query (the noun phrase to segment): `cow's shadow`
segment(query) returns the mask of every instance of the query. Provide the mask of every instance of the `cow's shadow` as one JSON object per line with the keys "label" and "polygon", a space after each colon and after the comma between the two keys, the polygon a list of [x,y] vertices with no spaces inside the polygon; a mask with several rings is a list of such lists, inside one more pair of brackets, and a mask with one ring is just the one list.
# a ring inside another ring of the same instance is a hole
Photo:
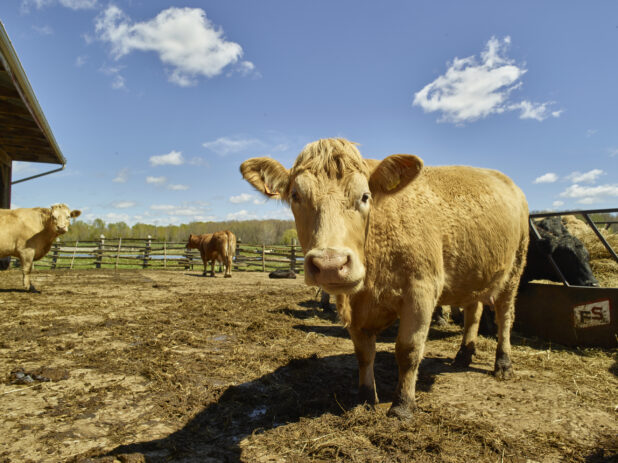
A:
{"label": "cow's shadow", "polygon": [[[255,380],[228,388],[215,403],[208,405],[181,429],[161,439],[119,446],[99,457],[106,461],[105,457],[136,454],[142,454],[147,461],[240,461],[241,452],[240,441],[245,437],[306,418],[317,417],[327,413],[340,415],[356,406],[356,394],[357,362],[353,354],[319,358],[315,356],[290,360],[288,364]],[[379,351],[376,357],[375,370],[378,393],[382,402],[391,402],[397,382],[397,368],[393,354]],[[428,357],[424,359],[419,370],[417,390],[429,392],[438,374],[455,372],[448,359]],[[98,461],[91,459],[76,461]]]}
{"label": "cow's shadow", "polygon": [[40,294],[39,290],[34,291],[23,289],[25,288],[0,288],[0,293],[21,293],[36,294]]}

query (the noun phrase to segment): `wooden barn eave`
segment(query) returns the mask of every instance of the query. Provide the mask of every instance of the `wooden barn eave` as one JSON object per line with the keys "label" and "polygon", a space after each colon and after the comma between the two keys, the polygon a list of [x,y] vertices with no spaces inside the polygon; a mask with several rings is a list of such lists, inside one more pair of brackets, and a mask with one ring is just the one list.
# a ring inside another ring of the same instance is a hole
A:
{"label": "wooden barn eave", "polygon": [[0,24],[0,151],[9,156],[12,161],[21,161],[60,164],[64,167],[66,161],[57,143],[14,49],[1,21]]}

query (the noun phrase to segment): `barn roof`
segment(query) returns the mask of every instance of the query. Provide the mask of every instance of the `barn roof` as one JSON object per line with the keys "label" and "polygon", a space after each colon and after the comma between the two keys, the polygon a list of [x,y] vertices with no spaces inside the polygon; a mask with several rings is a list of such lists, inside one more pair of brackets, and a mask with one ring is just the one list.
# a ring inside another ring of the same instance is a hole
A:
{"label": "barn roof", "polygon": [[8,36],[0,21],[0,154],[4,153],[14,161],[22,161],[60,164],[65,165],[66,161],[56,141]]}

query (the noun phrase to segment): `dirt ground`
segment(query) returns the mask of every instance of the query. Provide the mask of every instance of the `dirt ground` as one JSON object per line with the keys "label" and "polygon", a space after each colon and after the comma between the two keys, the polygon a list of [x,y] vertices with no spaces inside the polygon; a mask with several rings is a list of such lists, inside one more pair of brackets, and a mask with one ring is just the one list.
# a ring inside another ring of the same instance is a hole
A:
{"label": "dirt ground", "polygon": [[396,330],[390,329],[379,338],[375,375],[381,403],[374,411],[355,405],[357,367],[351,342],[334,315],[319,310],[315,290],[298,280],[270,280],[262,273],[235,273],[232,279],[201,277],[198,271],[35,271],[32,278],[42,294],[21,292],[21,274],[13,269],[0,275],[0,462],[227,462],[471,462],[585,462],[618,461],[618,351],[568,349],[513,334],[514,381],[500,382],[491,377],[496,340],[481,337],[478,354],[470,368],[459,372],[450,365],[461,339],[460,329],[454,325],[432,329],[419,375],[417,399],[419,408],[412,421],[404,422],[385,416],[398,378],[393,349]]}

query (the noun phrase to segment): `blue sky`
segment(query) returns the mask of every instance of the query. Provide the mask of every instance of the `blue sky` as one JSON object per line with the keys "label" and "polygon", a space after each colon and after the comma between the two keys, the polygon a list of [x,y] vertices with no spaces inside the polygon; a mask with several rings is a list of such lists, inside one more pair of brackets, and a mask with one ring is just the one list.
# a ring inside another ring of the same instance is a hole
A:
{"label": "blue sky", "polygon": [[[13,207],[46,206],[60,201],[83,210],[85,221],[100,217],[107,222],[185,223],[189,221],[292,217],[285,205],[263,201],[240,176],[237,166],[250,156],[273,156],[288,168],[304,145],[319,138],[341,136],[359,143],[363,155],[379,159],[394,153],[418,154],[427,165],[464,164],[498,169],[512,177],[525,192],[532,210],[618,207],[618,2],[523,1],[519,2],[403,1],[376,2],[349,0],[303,2],[287,0],[165,1],[157,0],[2,0],[0,15],[68,164],[63,172],[13,186]],[[15,163],[14,180],[49,169],[50,165]]]}

